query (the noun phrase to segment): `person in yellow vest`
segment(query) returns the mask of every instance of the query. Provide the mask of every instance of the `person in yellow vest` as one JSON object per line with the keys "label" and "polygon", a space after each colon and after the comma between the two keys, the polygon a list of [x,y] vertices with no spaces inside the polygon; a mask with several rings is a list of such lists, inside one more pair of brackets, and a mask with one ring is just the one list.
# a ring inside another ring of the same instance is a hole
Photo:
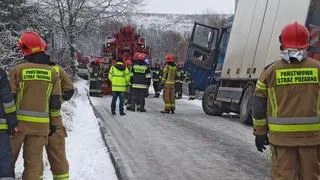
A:
{"label": "person in yellow vest", "polygon": [[[47,154],[54,180],[69,180],[69,164],[66,155],[65,141],[65,137],[67,137],[66,129],[65,128],[62,121],[62,117],[60,114],[59,119],[59,123],[57,127],[56,133],[54,135],[50,134],[49,135],[48,141],[48,145],[46,145],[46,150]],[[51,63],[52,68],[58,73],[62,92],[62,101],[66,101],[70,100],[74,93],[74,87],[72,81],[68,75],[61,66],[54,64],[56,63]]]}
{"label": "person in yellow vest", "polygon": [[110,68],[109,74],[109,78],[112,83],[112,94],[113,96],[111,106],[111,111],[113,115],[116,115],[116,103],[118,96],[119,98],[119,108],[120,114],[121,116],[126,115],[124,112],[124,101],[125,101],[124,97],[124,93],[127,92],[127,86],[129,86],[130,77],[130,73],[128,69],[123,63],[122,58],[118,57],[120,58],[117,58],[117,63]]}
{"label": "person in yellow vest", "polygon": [[13,161],[16,162],[21,148],[23,144],[24,171],[22,177],[25,180],[40,180],[42,175],[42,162],[43,150],[48,141],[48,134],[54,135],[59,124],[61,101],[61,88],[58,74],[49,66],[50,58],[45,54],[46,44],[42,38],[36,32],[26,32],[21,35],[18,44],[26,62],[16,65],[10,73],[10,80],[11,90],[16,98],[17,118],[19,122],[18,128],[20,132],[15,136],[11,137],[11,143],[14,159]]}
{"label": "person in yellow vest", "polygon": [[252,105],[255,142],[258,151],[263,152],[267,145],[271,144],[272,160],[272,180],[314,180],[319,179],[320,175],[319,167],[320,149],[320,117],[319,119],[320,98],[319,94],[320,90],[319,84],[320,74],[320,62],[306,56],[309,43],[309,34],[307,28],[303,25],[295,22],[284,27],[280,35],[281,49],[280,60],[272,64],[265,67],[257,83]]}
{"label": "person in yellow vest", "polygon": [[163,97],[165,104],[165,109],[160,113],[170,113],[170,111],[173,115],[175,111],[175,84],[177,73],[177,66],[174,62],[175,59],[173,55],[172,54],[168,54],[165,59],[166,63],[166,64],[163,68],[162,79],[161,86],[163,86]]}

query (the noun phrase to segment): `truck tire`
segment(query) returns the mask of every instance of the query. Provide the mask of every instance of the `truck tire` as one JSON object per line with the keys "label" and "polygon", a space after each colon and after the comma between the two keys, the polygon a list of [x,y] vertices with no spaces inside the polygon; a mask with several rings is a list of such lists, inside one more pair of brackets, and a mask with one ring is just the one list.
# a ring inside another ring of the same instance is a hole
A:
{"label": "truck tire", "polygon": [[242,98],[240,106],[240,122],[244,123],[245,124],[252,124],[252,112],[251,108],[252,98],[254,90],[253,86],[251,85],[249,85],[245,90],[245,91]]}
{"label": "truck tire", "polygon": [[216,94],[215,95],[216,87],[215,85],[211,85],[205,89],[202,99],[202,107],[204,112],[209,115],[216,116],[221,116],[223,112],[222,111],[221,106],[220,106],[214,101]]}

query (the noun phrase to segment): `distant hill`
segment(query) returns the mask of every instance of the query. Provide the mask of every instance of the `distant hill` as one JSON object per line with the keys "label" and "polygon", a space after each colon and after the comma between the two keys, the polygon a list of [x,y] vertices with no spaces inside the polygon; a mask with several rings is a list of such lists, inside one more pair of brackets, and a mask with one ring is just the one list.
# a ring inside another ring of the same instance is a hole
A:
{"label": "distant hill", "polygon": [[189,34],[192,30],[195,21],[196,22],[205,23],[205,16],[207,15],[192,15],[170,14],[164,14],[142,13],[137,13],[139,14],[134,14],[132,18],[132,22],[137,25],[138,29],[141,28],[147,29],[150,28],[158,29],[163,31],[167,31],[169,30],[173,31],[178,32],[183,35]]}

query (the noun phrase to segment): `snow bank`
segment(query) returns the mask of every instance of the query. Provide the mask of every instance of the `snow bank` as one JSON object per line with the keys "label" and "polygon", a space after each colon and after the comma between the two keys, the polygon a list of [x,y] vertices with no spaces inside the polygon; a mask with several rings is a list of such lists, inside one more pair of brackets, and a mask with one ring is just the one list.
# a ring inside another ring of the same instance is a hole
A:
{"label": "snow bank", "polygon": [[[68,131],[68,137],[66,138],[67,148],[67,154],[70,166],[70,180],[94,180],[98,179],[109,180],[116,180],[115,171],[110,159],[107,148],[104,145],[99,129],[98,120],[95,116],[87,96],[88,86],[84,80],[80,80],[75,83],[76,91],[75,95],[70,101],[63,104],[62,111],[65,126]],[[44,180],[50,180],[52,177],[48,161],[46,159],[45,163]],[[17,163],[16,174],[20,178],[23,170],[23,164],[21,156]]]}

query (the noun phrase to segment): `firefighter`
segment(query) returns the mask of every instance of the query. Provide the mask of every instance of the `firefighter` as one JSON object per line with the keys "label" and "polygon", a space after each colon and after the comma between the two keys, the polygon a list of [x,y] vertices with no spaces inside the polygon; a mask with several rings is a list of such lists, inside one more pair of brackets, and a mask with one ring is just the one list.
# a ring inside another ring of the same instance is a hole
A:
{"label": "firefighter", "polygon": [[185,76],[185,80],[188,84],[189,98],[188,100],[194,100],[195,98],[195,85],[193,80],[192,77],[191,73],[189,71],[185,71],[184,76]]}
{"label": "firefighter", "polygon": [[10,140],[9,136],[14,136],[18,132],[17,127],[18,123],[16,115],[16,108],[13,95],[10,90],[10,84],[6,72],[2,69],[0,69],[0,125],[0,179],[13,180],[15,179],[14,168],[12,162],[13,157],[9,140]]}
{"label": "firefighter", "polygon": [[257,83],[253,101],[253,116],[255,143],[258,151],[263,152],[267,145],[271,144],[272,162],[272,180],[283,180],[292,179],[307,180],[318,179],[319,175],[320,130],[319,111],[319,96],[320,62],[308,57],[306,50],[309,45],[309,33],[305,26],[294,22],[285,26],[280,35],[281,49],[281,60],[278,61],[266,67],[262,73]]}
{"label": "firefighter", "polygon": [[101,69],[98,63],[94,60],[90,63],[88,70],[89,68],[89,78],[90,82],[89,93],[90,96],[98,96],[102,93],[101,86],[99,86],[100,82],[101,74]]}
{"label": "firefighter", "polygon": [[124,94],[127,90],[127,86],[129,85],[130,77],[130,73],[127,67],[123,64],[122,59],[123,58],[117,58],[117,63],[110,68],[109,74],[109,78],[112,83],[112,97],[113,95],[111,106],[111,111],[113,115],[116,115],[116,111],[115,113],[116,107],[116,103],[118,96],[119,98],[119,108],[120,114],[121,116],[126,115],[124,112],[124,107],[123,109],[125,99]]}
{"label": "firefighter", "polygon": [[61,89],[58,75],[53,68],[49,66],[51,58],[44,53],[47,47],[43,39],[36,32],[24,32],[17,43],[24,57],[25,62],[15,66],[10,73],[10,83],[12,92],[16,98],[17,116],[19,123],[18,127],[19,133],[15,136],[11,138],[11,145],[15,163],[17,159],[23,143],[24,171],[22,177],[25,180],[40,180],[42,173],[42,160],[43,150],[48,141],[48,135],[54,135],[58,127],[60,114],[61,100]]}
{"label": "firefighter", "polygon": [[175,86],[176,94],[176,99],[182,99],[183,87],[183,82],[184,78],[183,74],[184,74],[182,67],[182,65],[179,61],[176,74]]}
{"label": "firefighter", "polygon": [[142,112],[146,112],[145,107],[145,97],[148,92],[148,89],[150,85],[151,81],[151,72],[146,63],[144,60],[145,58],[145,54],[136,52],[138,53],[135,53],[131,75],[132,76],[131,80],[132,86],[132,100],[131,111],[135,111],[135,107],[136,103],[138,105],[137,110],[138,111]]}
{"label": "firefighter", "polygon": [[[61,114],[60,116],[59,114],[58,119],[59,120],[55,135],[49,135],[48,141],[48,145],[46,146],[46,150],[51,169],[53,176],[54,180],[69,180],[69,166],[67,158],[66,159],[65,138],[67,135],[66,130],[63,124]],[[61,87],[62,95],[62,101],[66,101],[70,100],[74,93],[74,89],[72,81],[62,67],[53,63],[50,64],[57,73],[59,77]]]}
{"label": "firefighter", "polygon": [[160,67],[159,63],[155,63],[155,65],[152,69],[152,73],[153,87],[155,92],[155,96],[153,97],[158,98],[159,98],[160,92],[161,91],[160,88]]}
{"label": "firefighter", "polygon": [[165,110],[161,111],[161,113],[170,113],[170,111],[173,115],[175,111],[175,83],[177,71],[177,67],[175,63],[174,62],[174,57],[172,54],[168,54],[165,59],[166,63],[163,69],[162,79],[161,86],[164,87],[163,96],[163,97],[165,104]]}

